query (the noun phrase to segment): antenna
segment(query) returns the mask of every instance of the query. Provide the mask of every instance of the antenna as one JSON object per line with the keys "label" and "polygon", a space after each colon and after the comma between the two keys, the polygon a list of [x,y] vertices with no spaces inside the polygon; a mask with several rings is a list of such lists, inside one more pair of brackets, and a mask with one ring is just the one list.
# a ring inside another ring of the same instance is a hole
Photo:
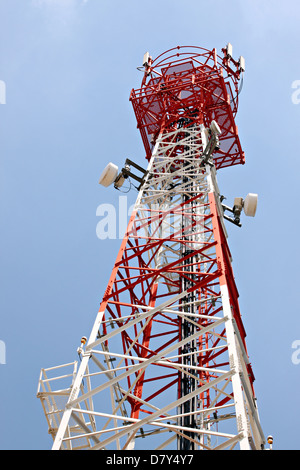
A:
{"label": "antenna", "polygon": [[[100,177],[99,182],[102,186],[107,187],[114,183],[115,190],[122,187],[126,179],[130,177],[134,179],[140,183],[139,188],[143,184],[147,171],[137,164],[131,160],[127,158],[124,166],[119,173],[117,165],[110,163],[106,166],[102,173]],[[142,174],[143,175],[137,175],[131,171],[131,165]]]}
{"label": "antenna", "polygon": [[111,185],[116,179],[118,175],[119,169],[118,171],[118,166],[110,162],[105,168],[102,173],[100,177],[99,182],[102,186],[107,187]]}
{"label": "antenna", "polygon": [[240,227],[241,227],[240,220],[241,214],[244,210],[245,215],[250,217],[254,217],[257,209],[258,195],[253,193],[249,193],[244,199],[240,197],[234,198],[234,204],[232,208],[228,206],[223,203],[224,196],[221,197],[221,204],[225,213],[226,210],[231,212],[234,214],[234,218],[229,217],[224,214],[224,218],[229,221]]}
{"label": "antenna", "polygon": [[258,196],[257,194],[249,193],[243,202],[243,207],[245,215],[250,217],[254,217],[256,213],[257,208]]}

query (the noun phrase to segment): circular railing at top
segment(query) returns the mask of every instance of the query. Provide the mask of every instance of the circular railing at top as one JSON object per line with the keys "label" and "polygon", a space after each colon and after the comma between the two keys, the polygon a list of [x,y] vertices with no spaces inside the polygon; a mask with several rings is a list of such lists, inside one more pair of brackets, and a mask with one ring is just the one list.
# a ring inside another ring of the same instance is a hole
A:
{"label": "circular railing at top", "polygon": [[225,53],[223,58],[218,55],[216,49],[209,50],[198,46],[177,46],[166,51],[157,56],[156,58],[151,61],[151,65],[148,72],[150,75],[154,74],[161,75],[160,70],[178,65],[183,64],[190,60],[196,68],[205,65],[213,70],[221,67],[224,80],[230,82],[235,95],[234,99],[236,111],[238,107],[239,85],[240,74],[236,71],[232,70],[226,63]]}

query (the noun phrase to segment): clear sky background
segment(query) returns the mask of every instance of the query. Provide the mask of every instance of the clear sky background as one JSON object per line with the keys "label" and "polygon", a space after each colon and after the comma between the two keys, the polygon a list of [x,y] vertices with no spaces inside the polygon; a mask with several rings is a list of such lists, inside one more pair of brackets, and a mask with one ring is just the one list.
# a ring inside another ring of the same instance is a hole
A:
{"label": "clear sky background", "polygon": [[[247,335],[247,347],[256,379],[255,387],[262,426],[266,435],[273,434],[276,449],[300,449],[299,422],[300,365],[292,361],[293,343],[300,339],[299,284],[299,185],[300,155],[299,144],[300,106],[295,99],[295,81],[300,80],[300,3],[295,0],[227,0],[204,1],[154,0],[147,2],[131,0],[0,0],[0,78],[6,85],[6,104],[0,104],[0,339],[6,346],[6,364],[0,364],[0,449],[50,449],[52,444],[42,409],[36,394],[40,369],[76,360],[81,336],[89,334],[119,248],[120,240],[101,240],[96,236],[97,207],[105,202],[117,205],[119,194],[111,188],[106,190],[97,183],[104,166],[111,160],[121,166],[127,156],[143,166],[145,154],[129,99],[131,88],[139,88],[142,76],[138,69],[147,50],[154,57],[176,45],[195,45],[220,51],[230,41],[233,45],[235,59],[242,55],[246,58],[246,71],[237,120],[242,145],[246,155],[246,165],[220,171],[217,179],[229,206],[234,198],[254,191],[260,195],[255,219],[243,217],[243,228],[228,227],[235,276],[240,295],[240,305]],[[129,193],[128,204],[134,203],[136,192]]]}

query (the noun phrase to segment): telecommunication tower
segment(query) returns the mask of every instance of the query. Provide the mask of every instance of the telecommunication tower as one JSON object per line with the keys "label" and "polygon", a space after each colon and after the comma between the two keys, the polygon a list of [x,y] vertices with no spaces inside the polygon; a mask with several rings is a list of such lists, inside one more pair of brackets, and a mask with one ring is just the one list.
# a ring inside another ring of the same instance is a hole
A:
{"label": "telecommunication tower", "polygon": [[83,337],[78,352],[80,359],[71,363],[41,370],[38,391],[53,439],[53,449],[129,450],[136,449],[194,451],[199,450],[264,449],[265,439],[259,417],[253,384],[254,377],[245,342],[246,335],[239,307],[238,292],[234,279],[225,223],[240,225],[241,212],[253,217],[256,213],[257,194],[236,198],[233,207],[226,206],[217,184],[216,171],[245,162],[235,122],[238,105],[238,98],[245,66],[243,57],[236,61],[232,58],[232,47],[229,43],[218,56],[215,49],[210,51],[199,47],[178,47],[167,51],[153,60],[149,53],[145,54],[142,68],[144,73],[141,87],[131,92],[130,98],[146,152],[146,168],[127,159],[121,171],[112,163],[107,165],[99,181],[104,186],[114,185],[118,189],[128,177],[138,181],[138,196],[89,337]]}

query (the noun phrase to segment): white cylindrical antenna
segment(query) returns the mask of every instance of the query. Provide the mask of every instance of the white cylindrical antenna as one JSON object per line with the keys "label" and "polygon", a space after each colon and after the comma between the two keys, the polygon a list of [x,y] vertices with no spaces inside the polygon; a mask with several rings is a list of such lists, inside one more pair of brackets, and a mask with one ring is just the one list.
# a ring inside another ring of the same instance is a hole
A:
{"label": "white cylindrical antenna", "polygon": [[215,120],[213,120],[210,125],[210,129],[213,134],[217,135],[217,136],[221,134],[221,130],[219,126]]}
{"label": "white cylindrical antenna", "polygon": [[233,56],[233,47],[231,43],[228,43],[226,47],[227,51],[227,57],[232,58]]}
{"label": "white cylindrical antenna", "polygon": [[112,163],[109,163],[105,168],[102,173],[99,180],[99,184],[100,184],[105,187],[107,187],[113,183],[116,179],[118,175],[118,166]]}
{"label": "white cylindrical antenna", "polygon": [[147,66],[149,61],[150,56],[149,52],[147,52],[144,54],[143,61],[143,66]]}
{"label": "white cylindrical antenna", "polygon": [[240,56],[239,61],[239,66],[241,71],[244,72],[245,70],[245,58],[242,56]]}
{"label": "white cylindrical antenna", "polygon": [[246,197],[244,201],[243,206],[244,212],[246,216],[254,217],[256,212],[257,206],[258,195],[257,194],[249,193]]}

